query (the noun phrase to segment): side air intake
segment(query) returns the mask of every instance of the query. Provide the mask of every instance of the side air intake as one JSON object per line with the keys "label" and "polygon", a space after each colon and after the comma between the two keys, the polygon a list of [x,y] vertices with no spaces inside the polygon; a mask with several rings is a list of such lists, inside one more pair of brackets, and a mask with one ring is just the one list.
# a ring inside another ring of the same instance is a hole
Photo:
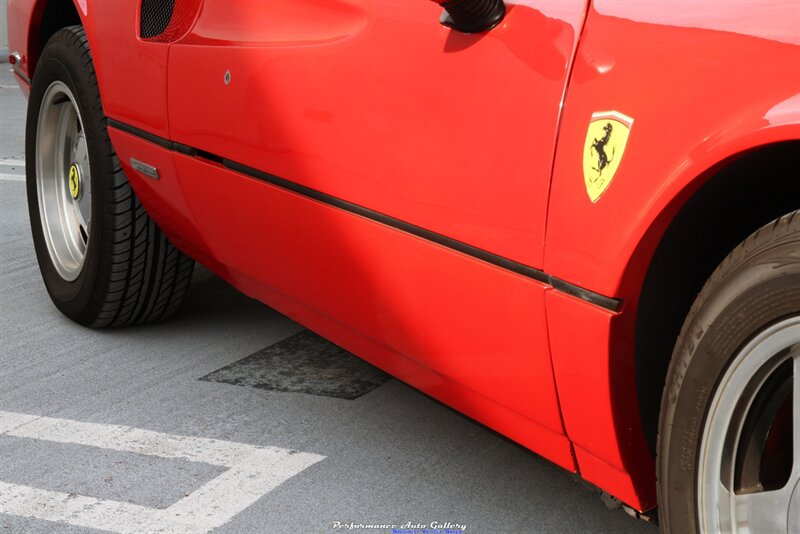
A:
{"label": "side air intake", "polygon": [[140,38],[147,39],[156,37],[164,33],[169,25],[172,18],[175,5],[175,0],[142,0],[140,18]]}

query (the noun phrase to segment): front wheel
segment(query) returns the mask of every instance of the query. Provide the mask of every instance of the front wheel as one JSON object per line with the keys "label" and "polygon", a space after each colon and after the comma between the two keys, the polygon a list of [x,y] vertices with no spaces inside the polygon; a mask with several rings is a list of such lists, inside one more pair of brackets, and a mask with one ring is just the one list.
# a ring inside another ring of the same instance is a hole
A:
{"label": "front wheel", "polygon": [[717,269],[698,296],[686,320],[674,350],[662,399],[657,463],[662,527],[670,532],[800,533],[800,210],[780,218],[760,229],[736,248]]}
{"label": "front wheel", "polygon": [[194,262],[175,248],[145,212],[123,172],[109,138],[87,38],[81,25],[58,30],[49,40],[38,63],[30,92],[26,132],[26,173],[28,203],[33,239],[40,270],[49,295],[59,310],[78,323],[92,327],[115,326],[156,321],[174,314],[187,292]]}

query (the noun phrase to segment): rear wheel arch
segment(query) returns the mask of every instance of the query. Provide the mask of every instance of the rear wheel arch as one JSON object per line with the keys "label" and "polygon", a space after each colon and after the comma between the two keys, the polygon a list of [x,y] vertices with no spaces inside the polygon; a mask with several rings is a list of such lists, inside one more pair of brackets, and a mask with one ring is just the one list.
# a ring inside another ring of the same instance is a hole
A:
{"label": "rear wheel arch", "polygon": [[78,7],[73,0],[38,0],[32,9],[30,23],[28,30],[27,53],[28,77],[32,79],[39,59],[49,39],[59,30],[69,26],[84,25]]}

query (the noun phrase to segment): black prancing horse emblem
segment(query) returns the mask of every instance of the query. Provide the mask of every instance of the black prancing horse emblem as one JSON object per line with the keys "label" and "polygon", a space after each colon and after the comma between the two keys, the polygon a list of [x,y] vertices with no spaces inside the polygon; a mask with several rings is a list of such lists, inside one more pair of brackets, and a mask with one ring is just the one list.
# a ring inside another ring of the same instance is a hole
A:
{"label": "black prancing horse emblem", "polygon": [[609,121],[603,128],[605,135],[599,140],[595,138],[590,147],[590,152],[595,151],[598,156],[598,162],[597,166],[592,169],[598,172],[598,179],[602,174],[603,170],[612,162],[615,154],[615,147],[612,147],[612,153],[610,157],[606,154],[605,148],[609,141],[612,133],[613,127]]}

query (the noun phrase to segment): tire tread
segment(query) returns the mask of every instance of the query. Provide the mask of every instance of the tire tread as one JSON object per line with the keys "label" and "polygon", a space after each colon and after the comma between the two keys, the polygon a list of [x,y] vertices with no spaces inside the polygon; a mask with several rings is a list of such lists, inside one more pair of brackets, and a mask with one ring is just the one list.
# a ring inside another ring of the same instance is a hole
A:
{"label": "tire tread", "polygon": [[[677,382],[679,389],[684,381],[684,373],[693,359],[695,342],[703,334],[703,330],[697,330],[696,322],[707,303],[714,295],[723,290],[732,277],[743,268],[758,263],[761,256],[769,259],[771,251],[797,241],[800,234],[800,210],[796,210],[778,218],[755,231],[730,252],[715,270],[706,282],[694,301],[680,331],[668,369],[667,378],[662,396],[657,438],[657,480],[658,501],[662,512],[669,507],[668,502],[669,496],[663,487],[668,484],[667,476],[669,457],[661,452],[669,441],[676,438],[672,436],[672,422],[675,415],[675,406],[669,400],[671,386]],[[669,513],[659,513],[662,532],[670,532],[674,526],[670,524]],[[800,261],[799,255],[792,261]]]}

